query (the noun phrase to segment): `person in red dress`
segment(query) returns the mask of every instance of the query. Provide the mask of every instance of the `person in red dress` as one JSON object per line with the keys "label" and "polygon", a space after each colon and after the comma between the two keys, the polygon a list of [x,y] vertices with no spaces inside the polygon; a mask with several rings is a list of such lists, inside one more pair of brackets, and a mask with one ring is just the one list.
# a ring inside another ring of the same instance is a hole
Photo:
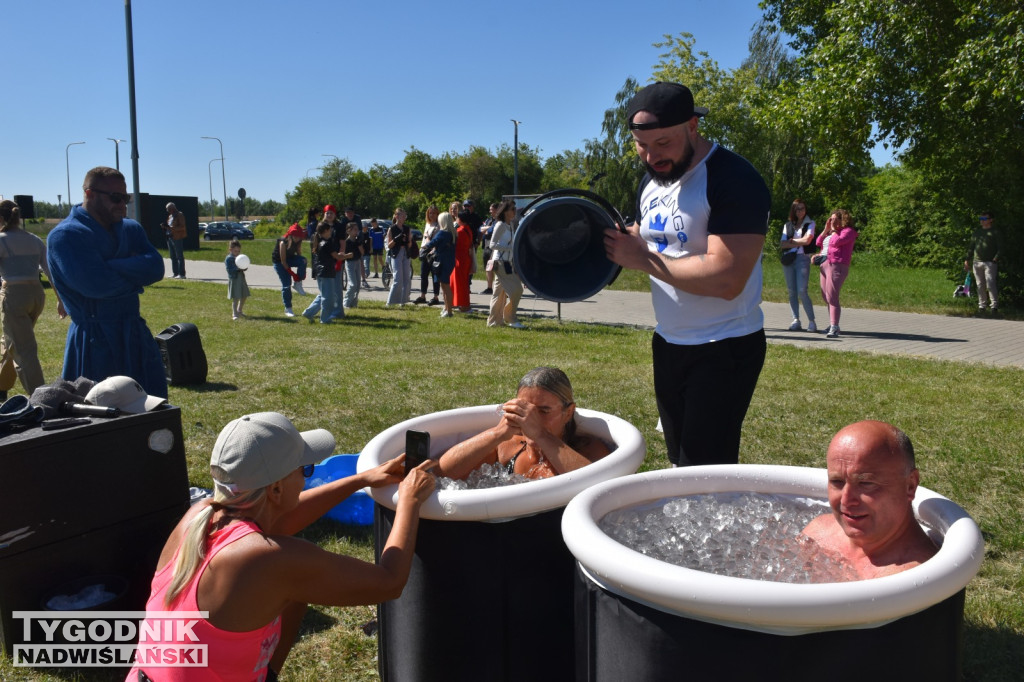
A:
{"label": "person in red dress", "polygon": [[458,213],[455,252],[455,267],[450,278],[450,283],[453,295],[453,305],[461,312],[470,312],[469,281],[471,266],[473,237],[472,231],[467,222],[468,213],[464,212]]}

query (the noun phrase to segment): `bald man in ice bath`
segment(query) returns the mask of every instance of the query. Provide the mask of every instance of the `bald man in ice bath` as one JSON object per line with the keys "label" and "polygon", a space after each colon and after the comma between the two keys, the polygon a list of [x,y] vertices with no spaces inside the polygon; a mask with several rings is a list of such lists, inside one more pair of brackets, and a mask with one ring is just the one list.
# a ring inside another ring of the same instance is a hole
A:
{"label": "bald man in ice bath", "polygon": [[915,466],[913,447],[905,433],[888,423],[877,421],[861,421],[843,428],[833,438],[827,451],[828,497],[832,512],[815,519],[802,531],[824,548],[841,556],[848,561],[861,579],[891,575],[919,565],[933,556],[938,551],[916,520],[912,506],[919,480],[919,473]]}

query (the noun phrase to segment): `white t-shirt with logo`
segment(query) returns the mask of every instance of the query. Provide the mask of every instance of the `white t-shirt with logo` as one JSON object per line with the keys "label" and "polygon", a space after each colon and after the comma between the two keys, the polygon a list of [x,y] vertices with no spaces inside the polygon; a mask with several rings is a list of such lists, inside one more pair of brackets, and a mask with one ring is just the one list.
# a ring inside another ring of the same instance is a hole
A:
{"label": "white t-shirt with logo", "polygon": [[[645,177],[639,191],[636,211],[641,236],[646,240],[651,251],[673,258],[707,253],[708,234],[766,234],[770,204],[769,192],[761,176],[745,159],[715,144],[705,158],[676,182],[663,187]],[[652,300],[657,321],[656,332],[671,344],[696,345],[751,334],[763,328],[763,314],[760,308],[762,285],[762,267],[758,258],[740,295],[733,300],[687,293],[655,278],[651,278]]]}

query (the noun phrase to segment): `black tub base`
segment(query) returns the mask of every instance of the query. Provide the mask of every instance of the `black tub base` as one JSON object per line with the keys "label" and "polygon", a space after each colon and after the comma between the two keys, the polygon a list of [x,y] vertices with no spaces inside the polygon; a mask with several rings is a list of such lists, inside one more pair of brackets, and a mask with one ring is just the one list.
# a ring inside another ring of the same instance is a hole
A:
{"label": "black tub base", "polygon": [[[416,548],[410,576],[401,598],[379,605],[379,671],[382,682],[461,682],[563,682],[573,679],[573,577],[575,561],[563,543],[560,525],[562,508],[505,522],[420,520]],[[394,522],[394,511],[376,505],[374,530],[378,557]]]}
{"label": "black tub base", "polygon": [[961,680],[962,660],[962,630],[965,589],[926,610],[875,628],[826,631],[794,636],[769,634],[708,623],[661,611],[606,591],[577,569],[575,583],[577,682],[603,682],[681,680],[776,680],[817,682],[843,680],[899,681],[918,680]]}

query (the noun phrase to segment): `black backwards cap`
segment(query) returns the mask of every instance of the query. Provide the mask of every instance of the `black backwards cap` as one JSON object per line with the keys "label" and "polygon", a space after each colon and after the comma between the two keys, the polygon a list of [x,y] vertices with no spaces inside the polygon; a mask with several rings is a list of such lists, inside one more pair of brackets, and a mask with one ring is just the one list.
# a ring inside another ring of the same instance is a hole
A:
{"label": "black backwards cap", "polygon": [[[685,123],[695,116],[704,117],[709,111],[704,107],[695,107],[691,91],[684,85],[666,82],[657,82],[640,89],[630,102],[627,109],[628,126],[630,130],[647,130],[665,128]],[[634,116],[641,111],[647,111],[658,119],[654,122],[638,124],[633,123]]]}

